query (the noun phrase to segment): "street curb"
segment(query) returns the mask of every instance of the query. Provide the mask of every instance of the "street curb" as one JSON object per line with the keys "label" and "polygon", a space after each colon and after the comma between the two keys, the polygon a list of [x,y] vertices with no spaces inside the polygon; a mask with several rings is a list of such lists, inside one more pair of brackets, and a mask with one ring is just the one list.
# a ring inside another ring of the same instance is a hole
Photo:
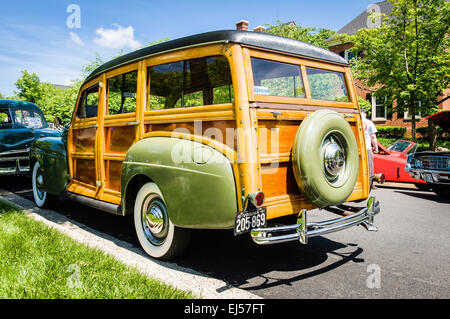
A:
{"label": "street curb", "polygon": [[188,268],[181,267],[173,263],[165,262],[152,259],[146,255],[144,251],[128,243],[103,233],[97,231],[83,224],[74,221],[52,210],[42,209],[37,208],[34,203],[13,193],[2,190],[0,192],[0,201],[23,211],[28,216],[37,221],[41,222],[78,242],[93,248],[99,249],[115,258],[121,262],[136,269],[147,276],[157,279],[175,288],[186,291],[190,291],[199,298],[206,299],[262,299],[261,297],[235,287],[221,280],[216,279]]}

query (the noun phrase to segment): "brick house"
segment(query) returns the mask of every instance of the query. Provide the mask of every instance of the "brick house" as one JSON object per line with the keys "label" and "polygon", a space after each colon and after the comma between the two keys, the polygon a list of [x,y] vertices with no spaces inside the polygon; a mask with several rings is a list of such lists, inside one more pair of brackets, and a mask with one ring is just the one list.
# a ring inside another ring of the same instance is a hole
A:
{"label": "brick house", "polygon": [[[392,106],[384,105],[383,101],[378,101],[376,97],[370,93],[374,90],[362,84],[358,79],[354,79],[357,89],[357,94],[364,99],[369,101],[372,105],[372,121],[378,126],[399,126],[407,128],[406,136],[411,136],[411,118],[407,111],[401,113],[392,111],[396,106],[396,101]],[[393,6],[390,2],[384,1],[375,4],[371,6],[339,30],[338,33],[352,35],[357,33],[360,29],[370,27],[373,22],[369,17],[370,13],[375,9],[379,12],[388,15],[392,12]],[[329,39],[328,42],[330,50],[340,55],[349,61],[353,57],[349,50],[353,47],[353,43],[342,43],[338,40],[333,39]],[[416,117],[416,128],[428,126],[428,121],[421,117],[420,110]],[[450,99],[443,102],[439,107],[444,110],[450,110]],[[445,97],[450,94],[450,88],[443,93]]]}

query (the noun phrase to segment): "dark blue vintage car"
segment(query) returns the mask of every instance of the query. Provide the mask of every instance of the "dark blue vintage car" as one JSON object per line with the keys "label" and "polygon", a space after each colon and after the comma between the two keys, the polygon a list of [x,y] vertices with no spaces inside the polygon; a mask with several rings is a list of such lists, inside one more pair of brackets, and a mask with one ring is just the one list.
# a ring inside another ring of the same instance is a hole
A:
{"label": "dark blue vintage car", "polygon": [[32,144],[35,140],[42,137],[57,136],[62,135],[57,130],[50,129],[39,107],[34,104],[28,102],[9,100],[0,100],[0,175],[7,175],[22,174],[30,172],[29,155],[29,151]]}

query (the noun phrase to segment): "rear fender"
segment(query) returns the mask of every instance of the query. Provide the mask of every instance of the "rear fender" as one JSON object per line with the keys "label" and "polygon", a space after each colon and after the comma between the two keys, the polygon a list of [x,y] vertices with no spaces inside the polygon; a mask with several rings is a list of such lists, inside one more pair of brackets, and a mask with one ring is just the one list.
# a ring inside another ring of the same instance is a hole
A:
{"label": "rear fender", "polygon": [[233,228],[234,224],[234,218],[237,211],[237,196],[235,180],[231,163],[224,155],[212,147],[193,141],[167,137],[152,137],[140,141],[131,147],[126,156],[122,171],[122,203],[124,212],[129,213],[133,211],[132,204],[126,200],[127,194],[133,187],[129,186],[137,179],[154,182],[160,189],[167,207],[169,215],[175,226],[188,228],[221,229]]}

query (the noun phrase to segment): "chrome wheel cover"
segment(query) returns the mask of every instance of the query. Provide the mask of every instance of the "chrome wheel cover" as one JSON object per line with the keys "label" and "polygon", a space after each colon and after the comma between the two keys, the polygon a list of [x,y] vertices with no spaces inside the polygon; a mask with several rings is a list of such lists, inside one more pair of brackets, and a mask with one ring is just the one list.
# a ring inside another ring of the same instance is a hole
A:
{"label": "chrome wheel cover", "polygon": [[343,146],[343,142],[340,137],[336,134],[330,133],[324,140],[322,144],[321,152],[323,157],[323,171],[326,178],[330,183],[335,183],[342,179],[345,173],[346,169],[346,154],[345,149]]}
{"label": "chrome wheel cover", "polygon": [[37,195],[42,201],[45,197],[46,192],[45,194],[43,179],[42,172],[40,167],[38,167],[35,178],[36,190]]}
{"label": "chrome wheel cover", "polygon": [[169,219],[165,205],[161,198],[158,197],[151,193],[144,201],[142,206],[141,215],[142,227],[144,231],[144,234],[147,240],[154,245],[158,246],[162,245],[165,241],[167,237],[169,228]]}

